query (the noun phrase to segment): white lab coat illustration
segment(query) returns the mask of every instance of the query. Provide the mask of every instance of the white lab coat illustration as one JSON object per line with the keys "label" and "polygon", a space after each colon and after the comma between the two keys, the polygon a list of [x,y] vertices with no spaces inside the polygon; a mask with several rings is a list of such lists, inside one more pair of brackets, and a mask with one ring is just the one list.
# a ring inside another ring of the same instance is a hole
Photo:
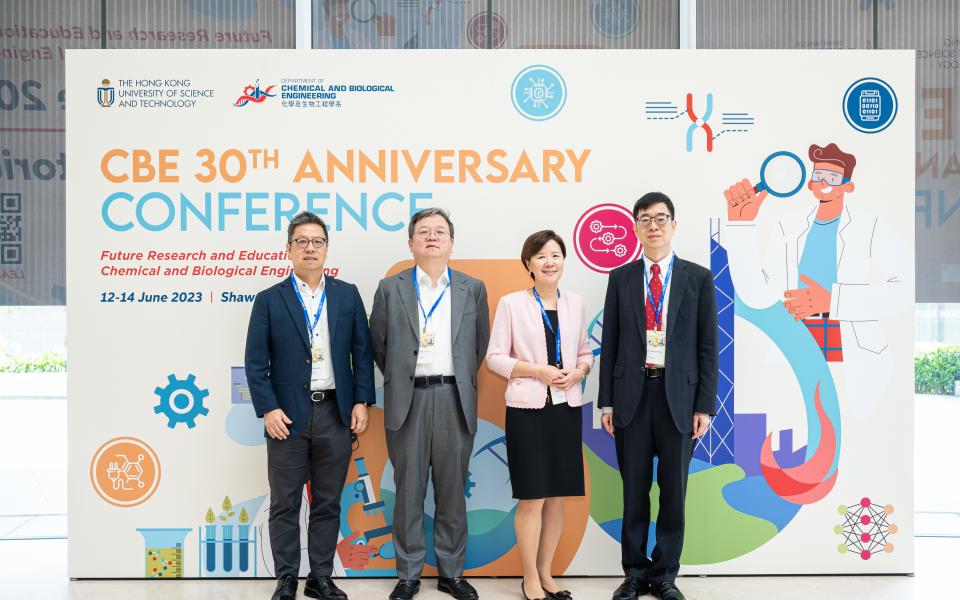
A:
{"label": "white lab coat illustration", "polygon": [[[889,345],[883,322],[912,300],[912,265],[906,264],[902,257],[910,256],[907,250],[880,219],[846,203],[841,214],[837,238],[837,281],[831,288],[830,318],[840,322],[844,362],[856,362],[883,354]],[[785,290],[800,288],[799,267],[805,244],[816,214],[816,207],[807,214],[793,218],[764,218],[762,209],[757,220],[742,222],[724,220],[719,243],[727,249],[731,274],[736,292],[745,303],[756,308],[763,308],[783,300]],[[764,249],[760,247],[761,233],[770,234]]]}

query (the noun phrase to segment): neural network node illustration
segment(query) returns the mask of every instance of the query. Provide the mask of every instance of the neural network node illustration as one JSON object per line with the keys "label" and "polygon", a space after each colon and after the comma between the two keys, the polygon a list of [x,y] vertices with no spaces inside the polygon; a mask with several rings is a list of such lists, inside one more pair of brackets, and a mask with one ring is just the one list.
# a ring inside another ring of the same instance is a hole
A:
{"label": "neural network node illustration", "polygon": [[834,526],[834,532],[842,536],[845,540],[836,547],[840,553],[854,553],[864,560],[868,560],[873,556],[881,552],[890,553],[894,552],[894,545],[889,541],[889,537],[898,532],[898,526],[888,520],[894,511],[894,507],[889,504],[885,505],[873,504],[869,498],[865,497],[856,504],[850,506],[842,505],[838,507],[838,512],[843,518],[843,523]]}

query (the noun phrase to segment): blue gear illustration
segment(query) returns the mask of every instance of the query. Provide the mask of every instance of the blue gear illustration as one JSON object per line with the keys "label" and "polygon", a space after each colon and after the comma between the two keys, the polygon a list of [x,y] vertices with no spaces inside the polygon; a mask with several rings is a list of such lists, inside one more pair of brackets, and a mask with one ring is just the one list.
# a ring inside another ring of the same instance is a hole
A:
{"label": "blue gear illustration", "polygon": [[207,415],[209,411],[203,404],[203,399],[209,395],[208,390],[199,388],[195,383],[197,377],[193,374],[189,374],[184,380],[178,380],[174,374],[169,374],[168,383],[165,387],[156,387],[155,392],[160,398],[160,403],[154,407],[154,412],[158,414],[163,413],[168,419],[168,427],[172,429],[179,423],[186,423],[190,430],[196,426],[195,419],[200,415]]}

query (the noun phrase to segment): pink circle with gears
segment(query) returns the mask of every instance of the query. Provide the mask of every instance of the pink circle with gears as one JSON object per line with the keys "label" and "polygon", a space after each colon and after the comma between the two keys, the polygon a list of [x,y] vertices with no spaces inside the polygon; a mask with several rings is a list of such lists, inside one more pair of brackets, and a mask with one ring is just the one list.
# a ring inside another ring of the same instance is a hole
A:
{"label": "pink circle with gears", "polygon": [[588,268],[601,273],[607,273],[618,267],[635,260],[640,254],[642,247],[633,230],[634,222],[632,212],[621,205],[609,203],[594,206],[586,211],[576,223],[573,234],[574,248],[579,258]]}

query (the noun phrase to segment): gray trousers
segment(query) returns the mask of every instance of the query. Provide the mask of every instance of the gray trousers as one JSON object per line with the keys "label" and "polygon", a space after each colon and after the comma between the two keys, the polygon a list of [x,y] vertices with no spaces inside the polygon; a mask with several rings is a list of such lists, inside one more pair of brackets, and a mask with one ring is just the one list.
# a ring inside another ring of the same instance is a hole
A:
{"label": "gray trousers", "polygon": [[467,537],[465,487],[474,438],[467,428],[460,404],[458,391],[453,384],[425,388],[415,388],[413,402],[405,421],[399,430],[386,432],[388,453],[395,470],[394,476],[397,496],[393,524],[393,537],[396,549],[396,565],[399,579],[420,579],[426,553],[424,529],[424,499],[427,488],[428,476],[432,475],[435,496],[434,545],[440,577],[460,577],[463,571]]}
{"label": "gray trousers", "polygon": [[309,479],[311,501],[308,525],[308,553],[310,564],[310,574],[315,577],[331,576],[340,523],[340,501],[351,454],[351,431],[341,422],[336,400],[326,400],[311,404],[309,425],[301,432],[282,441],[267,437],[268,465],[268,477],[270,492],[269,534],[277,578],[287,575],[299,576],[301,553],[299,516],[304,486]]}

